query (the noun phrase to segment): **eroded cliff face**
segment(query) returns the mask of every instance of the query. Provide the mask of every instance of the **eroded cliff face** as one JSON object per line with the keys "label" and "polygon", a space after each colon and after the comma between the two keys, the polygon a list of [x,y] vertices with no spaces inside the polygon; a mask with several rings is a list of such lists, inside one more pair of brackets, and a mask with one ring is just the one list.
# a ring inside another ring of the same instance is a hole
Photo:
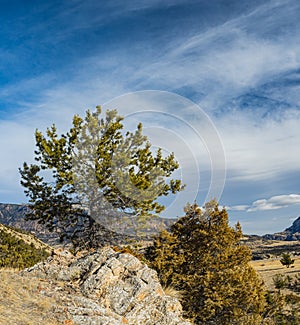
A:
{"label": "eroded cliff face", "polygon": [[0,203],[0,223],[7,225],[12,226],[19,228],[21,228],[24,226],[25,220],[24,220],[26,212],[28,211],[27,205],[9,204]]}
{"label": "eroded cliff face", "polygon": [[23,276],[32,276],[45,279],[48,283],[42,290],[46,296],[55,296],[59,304],[55,307],[59,315],[64,313],[64,319],[68,318],[71,324],[82,324],[112,325],[116,324],[149,325],[189,325],[190,323],[182,318],[182,306],[176,298],[166,295],[159,282],[156,272],[149,268],[135,257],[129,254],[116,252],[111,247],[106,247],[80,257],[75,257],[65,251],[58,253],[44,261],[22,272]]}
{"label": "eroded cliff face", "polygon": [[29,211],[29,207],[25,205],[13,204],[8,204],[0,203],[0,222],[1,224],[9,226],[29,232],[33,234],[41,240],[46,243],[50,245],[56,245],[59,241],[59,237],[54,233],[49,232],[45,227],[34,220],[29,221],[25,219],[26,215]]}

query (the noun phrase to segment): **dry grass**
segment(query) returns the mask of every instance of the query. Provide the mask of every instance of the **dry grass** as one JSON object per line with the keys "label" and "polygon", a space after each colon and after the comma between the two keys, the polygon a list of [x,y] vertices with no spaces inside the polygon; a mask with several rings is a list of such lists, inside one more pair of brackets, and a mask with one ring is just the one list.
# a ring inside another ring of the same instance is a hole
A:
{"label": "dry grass", "polygon": [[168,296],[178,299],[180,299],[182,296],[182,292],[169,285],[170,286],[164,286],[163,289],[164,293]]}
{"label": "dry grass", "polygon": [[299,244],[299,241],[290,241],[274,240],[267,240],[265,244],[263,245],[266,247],[270,247],[287,246],[294,246]]}
{"label": "dry grass", "polygon": [[300,273],[300,257],[292,257],[295,261],[293,265],[292,266],[288,268],[282,265],[280,261],[280,258],[276,259],[270,259],[251,261],[250,263],[259,274],[263,280],[268,290],[274,290],[274,288],[273,277],[277,274],[288,275],[292,277],[295,275]]}
{"label": "dry grass", "polygon": [[59,324],[54,316],[52,307],[56,304],[54,298],[47,297],[40,292],[44,284],[42,279],[27,277],[23,277],[18,274],[16,270],[10,269],[0,269],[0,290],[1,294],[0,299],[0,324],[13,325],[54,325]]}

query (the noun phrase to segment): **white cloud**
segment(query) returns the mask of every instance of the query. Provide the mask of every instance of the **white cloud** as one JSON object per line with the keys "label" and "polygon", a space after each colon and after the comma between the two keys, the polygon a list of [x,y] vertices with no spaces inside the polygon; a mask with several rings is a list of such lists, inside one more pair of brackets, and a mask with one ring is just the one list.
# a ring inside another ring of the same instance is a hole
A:
{"label": "white cloud", "polygon": [[[300,44],[294,41],[299,35],[298,29],[293,22],[298,7],[292,2],[281,8],[282,2],[269,2],[246,15],[242,15],[223,24],[212,27],[205,31],[197,32],[189,37],[182,37],[170,40],[170,50],[161,55],[158,62],[151,62],[139,68],[133,77],[141,81],[138,87],[146,87],[150,84],[155,84],[161,86],[168,85],[169,88],[177,89],[183,86],[188,85],[204,95],[200,103],[206,110],[218,110],[229,99],[236,97],[250,89],[259,86],[263,83],[283,73],[299,67],[300,61]],[[268,19],[268,35],[264,34],[265,28],[258,28],[257,25],[262,27]],[[279,37],[282,30],[286,31],[283,37]],[[270,12],[274,12],[274,16],[270,17]],[[291,22],[287,26],[286,21]]]}
{"label": "white cloud", "polygon": [[228,207],[227,206],[228,210],[235,211],[245,211],[249,212],[260,211],[275,210],[285,208],[293,205],[297,205],[300,204],[300,195],[298,194],[287,194],[285,195],[280,195],[271,197],[267,199],[260,199],[255,201],[250,205],[239,205]]}
{"label": "white cloud", "polygon": [[235,211],[244,211],[248,209],[250,207],[247,205],[237,205],[233,206],[226,206],[226,210]]}

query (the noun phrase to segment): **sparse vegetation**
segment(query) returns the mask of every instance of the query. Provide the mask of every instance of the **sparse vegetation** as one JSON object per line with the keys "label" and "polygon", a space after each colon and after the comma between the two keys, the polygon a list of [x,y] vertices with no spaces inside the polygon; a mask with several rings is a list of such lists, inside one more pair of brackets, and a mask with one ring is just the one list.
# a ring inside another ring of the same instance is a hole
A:
{"label": "sparse vegetation", "polygon": [[267,304],[264,313],[264,324],[280,325],[284,324],[288,325],[293,324],[300,324],[300,317],[299,313],[300,309],[300,296],[297,290],[300,273],[300,257],[295,258],[294,269],[287,268],[281,264],[280,259],[266,259],[262,265],[261,261],[252,261],[251,263],[263,279],[267,290],[266,299]]}
{"label": "sparse vegetation", "polygon": [[297,293],[300,292],[300,273],[299,273],[294,276],[280,274],[276,274],[273,278],[274,285],[276,289],[280,290],[281,289],[288,289]]}
{"label": "sparse vegetation", "polygon": [[170,285],[168,286],[164,286],[163,289],[165,293],[165,294],[178,299],[180,300],[182,297],[183,296],[183,292],[175,289],[175,288]]}
{"label": "sparse vegetation", "polygon": [[16,272],[16,270],[10,269],[0,269],[0,290],[1,294],[0,299],[0,324],[11,325],[21,324],[40,325],[55,325],[62,324],[54,317],[53,306],[55,304],[55,300],[46,296],[41,294],[39,289],[41,284],[39,280],[35,278],[23,277]]}
{"label": "sparse vegetation", "polygon": [[291,281],[291,277],[290,276],[286,276],[282,274],[276,274],[273,278],[273,280],[275,288],[279,290],[288,287]]}
{"label": "sparse vegetation", "polygon": [[300,296],[292,293],[285,293],[281,292],[281,289],[289,286],[288,284],[291,279],[280,279],[279,281],[280,285],[278,286],[277,278],[275,281],[275,286],[279,289],[276,291],[269,291],[266,297],[267,305],[265,312],[265,319],[272,322],[269,324],[280,325],[285,325],[296,324],[294,325],[300,324]]}
{"label": "sparse vegetation", "polygon": [[16,231],[12,232],[7,228],[1,225],[0,232],[0,267],[5,267],[18,268],[20,269],[32,266],[42,260],[46,259],[49,255],[49,254],[44,247],[36,248],[34,242],[29,243],[22,239],[22,233],[18,236],[15,235]]}
{"label": "sparse vegetation", "polygon": [[143,255],[137,249],[130,245],[127,245],[122,247],[118,246],[114,246],[112,247],[116,252],[123,253],[127,253],[132,255],[138,258],[140,261],[145,262],[145,259]]}

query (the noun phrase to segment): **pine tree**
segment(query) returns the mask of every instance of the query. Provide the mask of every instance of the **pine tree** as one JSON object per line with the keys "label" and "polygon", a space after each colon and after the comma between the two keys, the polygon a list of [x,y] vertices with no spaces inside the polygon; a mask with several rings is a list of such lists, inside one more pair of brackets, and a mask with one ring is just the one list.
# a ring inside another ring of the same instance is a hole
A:
{"label": "pine tree", "polygon": [[290,266],[290,265],[294,264],[294,260],[292,259],[290,254],[288,253],[284,253],[283,252],[282,257],[280,260],[281,264],[287,267],[288,269]]}
{"label": "pine tree", "polygon": [[174,286],[178,290],[183,291],[182,303],[187,317],[194,319],[196,324],[259,324],[264,306],[264,292],[262,284],[253,268],[248,263],[251,259],[251,251],[240,243],[242,232],[239,222],[234,229],[228,225],[228,215],[225,209],[219,209],[217,202],[211,201],[205,205],[205,210],[201,209],[197,204],[187,205],[185,209],[186,215],[178,220],[172,227],[170,231],[164,231],[155,239],[154,244],[146,254],[151,266],[158,271],[162,284]]}
{"label": "pine tree", "polygon": [[[25,188],[25,193],[29,198],[31,210],[27,218],[37,220],[47,226],[49,230],[59,232],[62,239],[70,238],[75,241],[84,238],[89,246],[96,245],[94,236],[101,226],[106,226],[113,218],[114,214],[119,216],[121,211],[125,212],[140,222],[161,212],[165,207],[157,202],[158,197],[178,192],[183,188],[179,180],[170,179],[171,174],[179,167],[173,153],[164,158],[160,147],[154,155],[151,146],[146,136],[142,135],[142,124],[139,124],[135,132],[128,132],[124,135],[122,120],[116,110],[106,111],[104,117],[101,116],[101,108],[97,107],[96,112],[87,111],[84,119],[76,115],[73,119],[73,125],[69,132],[59,136],[55,125],[47,129],[45,136],[37,129],[35,135],[37,149],[35,153],[36,163],[29,165],[25,162],[20,172],[22,178],[21,183]],[[51,177],[47,180],[50,171]]]}

